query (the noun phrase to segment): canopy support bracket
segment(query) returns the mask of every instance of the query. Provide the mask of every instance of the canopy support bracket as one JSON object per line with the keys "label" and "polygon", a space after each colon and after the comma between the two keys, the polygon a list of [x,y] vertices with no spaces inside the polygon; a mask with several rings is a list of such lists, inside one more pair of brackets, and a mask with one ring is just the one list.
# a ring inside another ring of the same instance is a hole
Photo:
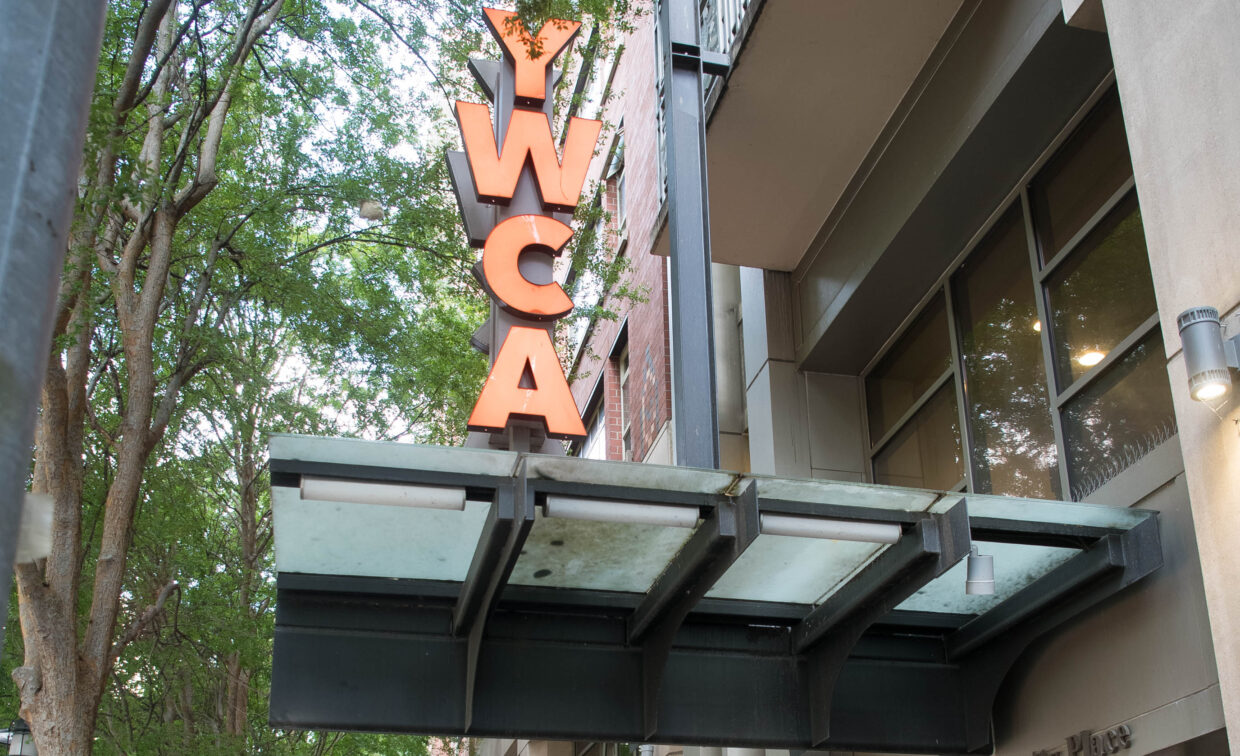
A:
{"label": "canopy support bracket", "polygon": [[630,645],[640,643],[642,655],[643,726],[647,740],[652,739],[658,728],[658,705],[664,670],[677,632],[684,620],[706,593],[756,538],[759,532],[757,484],[751,481],[738,496],[723,497],[678,553],[654,582],[643,600],[627,621],[627,639]]}
{"label": "canopy support bracket", "polygon": [[792,640],[794,652],[808,656],[807,664],[811,736],[815,747],[825,742],[830,734],[830,719],[834,690],[841,671],[854,646],[869,627],[926,584],[944,573],[969,553],[970,539],[967,507],[963,499],[946,512],[922,519],[894,545],[884,552],[854,578],[804,618],[793,630]]}
{"label": "canopy support bracket", "polygon": [[991,714],[999,688],[1012,666],[1032,641],[1159,568],[1163,561],[1157,517],[1151,517],[1124,533],[1108,535],[945,638],[946,661],[960,666],[962,688],[968,692],[964,726],[969,749],[981,748],[991,743]]}
{"label": "canopy support bracket", "polygon": [[469,733],[473,720],[473,711],[479,654],[487,621],[517,561],[534,520],[535,512],[534,497],[527,483],[524,460],[510,482],[495,487],[493,502],[452,614],[452,635],[467,637],[464,730]]}

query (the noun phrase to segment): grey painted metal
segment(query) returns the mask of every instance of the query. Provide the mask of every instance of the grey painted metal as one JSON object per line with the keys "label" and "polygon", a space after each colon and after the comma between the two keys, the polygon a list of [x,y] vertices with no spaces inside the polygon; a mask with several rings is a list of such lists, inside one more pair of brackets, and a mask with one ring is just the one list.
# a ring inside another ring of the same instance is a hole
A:
{"label": "grey painted metal", "polygon": [[[488,571],[475,573],[471,564],[470,577],[462,588],[462,594],[454,614],[454,633],[467,633],[464,730],[469,732],[473,724],[474,706],[481,645],[487,629],[487,622],[520,554],[534,520],[534,499],[525,482],[524,464],[511,486],[498,488],[491,515],[510,520],[509,526],[503,529],[503,538],[485,538],[480,540],[479,549],[486,551],[477,555],[489,567]],[[480,594],[478,605],[471,613],[463,610],[463,604],[470,594],[466,592],[472,585],[474,593]]]}
{"label": "grey painted metal", "polygon": [[856,644],[873,624],[922,587],[943,574],[968,554],[971,541],[966,503],[962,500],[945,513],[932,515],[920,521],[892,547],[884,552],[853,579],[820,605],[792,629],[793,650],[809,657],[805,670],[809,704],[811,746],[818,747],[828,743],[831,733],[833,703],[840,675]]}
{"label": "grey painted metal", "polygon": [[1059,496],[1064,499],[1071,499],[1071,488],[1062,416],[1055,401],[1058,393],[1054,349],[1051,338],[1053,329],[1051,325],[1049,297],[1036,272],[1040,270],[1039,242],[1033,229],[1031,203],[1027,186],[1020,195],[1022,217],[1031,269],[1035,271],[1034,294],[1038,321],[1044,325],[1039,333],[1042,350],[1048,404],[1056,446],[1059,487]]}
{"label": "grey painted metal", "polygon": [[[941,512],[892,512],[868,507],[762,498],[753,482],[734,496],[658,488],[624,489],[614,483],[524,476],[518,464],[514,473],[403,469],[277,458],[272,459],[273,485],[294,486],[302,473],[465,487],[471,499],[493,499],[492,521],[509,520],[513,527],[485,529],[466,579],[458,582],[280,574],[270,719],[276,726],[568,739],[899,752],[976,753],[990,750],[993,698],[1014,661],[1035,638],[1160,566],[1157,519],[1149,515],[1127,529],[989,518],[969,522],[965,498]],[[549,493],[701,506],[706,521],[645,594],[505,585],[536,502]],[[707,589],[749,542],[761,511],[791,511],[853,519],[891,518],[905,526],[902,540],[847,580],[821,606],[702,598]],[[895,611],[898,603],[963,557],[968,550],[971,526],[998,540],[1073,546],[1087,551],[980,617]],[[942,499],[927,506],[944,510]]]}
{"label": "grey painted metal", "polygon": [[670,254],[674,452],[676,464],[702,468],[717,468],[719,464],[718,418],[716,409],[708,197],[702,76],[705,67],[708,72],[726,71],[726,63],[717,56],[703,54],[699,40],[698,0],[662,0],[658,11],[664,45],[662,64],[666,89],[666,113]]}
{"label": "grey painted metal", "polygon": [[[5,0],[0,18],[0,133],[0,257],[0,409],[0,618],[8,616],[9,589],[21,508],[28,475],[38,397],[48,356],[55,298],[68,239],[90,101],[107,4],[101,0],[50,0],[38,3]],[[0,648],[5,629],[0,623]]]}
{"label": "grey painted metal", "polygon": [[759,535],[757,483],[751,481],[739,496],[722,498],[652,585],[642,602],[627,619],[628,643],[640,643],[642,651],[643,722],[644,738],[648,740],[657,732],[662,677],[677,633],[685,619],[705,595]]}

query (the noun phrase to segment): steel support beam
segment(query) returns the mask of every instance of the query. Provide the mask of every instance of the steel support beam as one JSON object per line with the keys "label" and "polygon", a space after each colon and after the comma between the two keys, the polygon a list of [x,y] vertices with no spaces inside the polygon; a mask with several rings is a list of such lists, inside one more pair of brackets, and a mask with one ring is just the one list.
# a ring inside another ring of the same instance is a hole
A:
{"label": "steel support beam", "polygon": [[[831,627],[807,653],[865,626],[838,668],[830,708],[830,736],[823,742],[812,733],[822,703],[811,698],[806,656],[795,651],[794,636],[806,641],[813,633],[793,606],[705,599],[680,624],[663,669],[656,733],[647,739],[642,650],[629,642],[631,630],[643,623],[647,642],[656,624],[634,618],[663,615],[672,602],[621,594],[514,586],[495,603],[478,646],[473,711],[466,727],[465,702],[468,639],[450,631],[455,599],[450,583],[286,574],[279,576],[271,719],[275,726],[583,740],[647,741],[701,745],[959,754],[989,752],[994,696],[1013,663],[1033,640],[1157,568],[1161,560],[1156,520],[1150,519],[1118,537],[1107,537],[1036,584],[1036,594],[1050,597],[962,656],[948,659],[948,640],[970,623],[966,616],[893,611],[870,623],[868,617],[895,603],[917,583],[914,574],[968,550],[949,513],[908,530],[909,553],[874,562],[888,579],[859,572],[841,598],[816,614],[813,628]],[[1072,576],[1113,560],[1121,563],[1083,581]],[[891,567],[912,562],[911,571]]]}
{"label": "steel support beam", "polygon": [[[39,2],[5,2],[0,32],[0,145],[0,268],[0,420],[0,618],[7,617],[13,560],[30,463],[36,411],[48,357],[56,294],[68,242],[91,95],[95,78],[107,4],[101,0],[50,0]],[[0,649],[3,645],[4,629],[0,622]]]}
{"label": "steel support beam", "polygon": [[627,621],[627,639],[630,644],[640,643],[642,652],[643,722],[645,740],[653,739],[658,728],[658,713],[662,679],[672,644],[682,623],[706,593],[759,535],[757,484],[751,482],[740,495],[721,499],[683,547],[654,582],[641,603]]}
{"label": "steel support beam", "polygon": [[659,21],[666,44],[663,53],[666,93],[666,131],[671,302],[674,452],[677,465],[704,468],[718,468],[719,452],[712,309],[710,232],[702,77],[704,60],[712,73],[720,73],[721,60],[708,53],[704,56],[700,46],[699,3],[695,0],[661,0]]}
{"label": "steel support beam", "polygon": [[793,648],[798,653],[806,653],[812,745],[816,747],[828,740],[835,687],[844,665],[857,642],[870,626],[930,581],[940,576],[967,555],[970,547],[969,524],[966,504],[962,500],[946,512],[921,520],[848,583],[821,604],[793,629]]}
{"label": "steel support beam", "polygon": [[467,637],[464,713],[464,728],[468,732],[472,725],[474,708],[475,687],[478,674],[479,654],[488,619],[519,557],[535,517],[534,498],[526,483],[525,466],[522,462],[510,485],[497,486],[491,508],[453,612],[452,634]]}
{"label": "steel support beam", "polygon": [[991,742],[991,714],[999,688],[1011,667],[1031,642],[1162,566],[1163,561],[1158,520],[1152,516],[1124,533],[1104,537],[1079,554],[1029,585],[998,606],[969,623],[945,639],[946,660],[960,669],[962,685],[970,691],[965,712],[966,742],[969,750],[983,749]]}

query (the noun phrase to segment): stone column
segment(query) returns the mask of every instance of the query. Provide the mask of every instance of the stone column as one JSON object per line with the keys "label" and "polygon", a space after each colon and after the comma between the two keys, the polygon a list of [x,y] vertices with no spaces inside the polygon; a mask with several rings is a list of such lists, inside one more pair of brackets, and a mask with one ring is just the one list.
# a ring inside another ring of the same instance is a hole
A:
{"label": "stone column", "polygon": [[1234,336],[1240,326],[1240,114],[1240,6],[1233,0],[1194,0],[1185,3],[1160,0],[1103,0],[1154,280],[1206,594],[1225,715],[1233,752],[1240,748],[1240,572],[1240,390],[1211,407],[1190,399],[1176,322],[1177,314],[1191,306],[1208,305],[1219,309]]}

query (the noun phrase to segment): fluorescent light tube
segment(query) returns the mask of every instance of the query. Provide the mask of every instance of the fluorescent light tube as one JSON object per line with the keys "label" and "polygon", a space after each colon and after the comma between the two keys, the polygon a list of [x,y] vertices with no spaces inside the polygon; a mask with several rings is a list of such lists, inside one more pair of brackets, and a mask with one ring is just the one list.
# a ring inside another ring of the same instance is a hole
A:
{"label": "fluorescent light tube", "polygon": [[553,496],[548,496],[545,505],[545,516],[552,517],[621,523],[657,525],[668,527],[694,527],[699,519],[699,510],[695,507],[638,503],[633,502]]}
{"label": "fluorescent light tube", "polygon": [[371,482],[302,476],[300,494],[302,500],[327,501],[464,511],[466,495],[464,488],[451,488]]}
{"label": "fluorescent light tube", "polygon": [[899,540],[901,533],[901,525],[894,523],[883,523],[843,520],[804,516],[761,513],[760,518],[760,530],[762,534],[893,544]]}

